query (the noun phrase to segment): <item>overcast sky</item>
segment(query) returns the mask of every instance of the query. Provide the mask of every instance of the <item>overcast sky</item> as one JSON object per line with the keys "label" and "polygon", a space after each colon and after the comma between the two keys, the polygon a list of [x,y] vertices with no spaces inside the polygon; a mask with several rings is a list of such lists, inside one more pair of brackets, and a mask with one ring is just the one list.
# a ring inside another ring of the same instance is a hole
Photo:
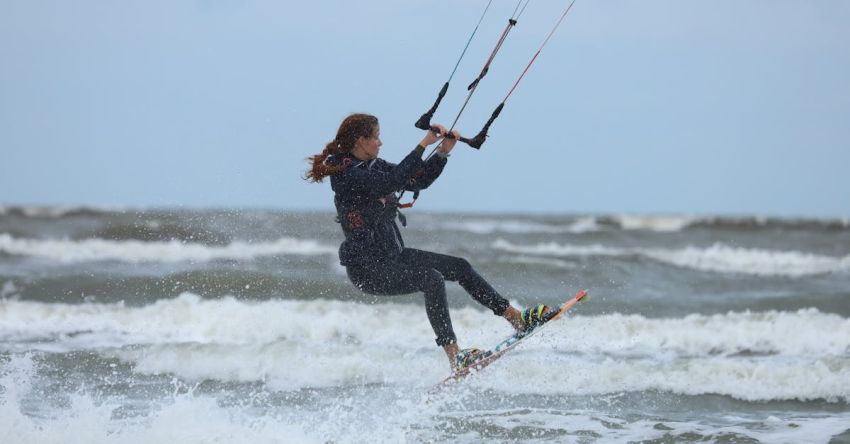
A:
{"label": "overcast sky", "polygon": [[[380,117],[383,143],[381,158],[398,162],[422,137],[412,123],[431,105],[487,2],[483,0],[269,1],[120,1],[0,0],[0,205],[188,206],[333,209],[330,187],[303,182],[304,158],[324,148],[348,112],[369,112]],[[843,0],[579,0],[509,101],[480,152],[459,144],[441,178],[419,198],[417,209],[505,212],[741,214],[850,217],[850,2]],[[532,0],[490,69],[457,127],[464,135],[474,135],[511,86],[569,2]],[[495,0],[455,77],[434,122],[450,123],[465,97],[465,87],[479,71],[517,2]]]}

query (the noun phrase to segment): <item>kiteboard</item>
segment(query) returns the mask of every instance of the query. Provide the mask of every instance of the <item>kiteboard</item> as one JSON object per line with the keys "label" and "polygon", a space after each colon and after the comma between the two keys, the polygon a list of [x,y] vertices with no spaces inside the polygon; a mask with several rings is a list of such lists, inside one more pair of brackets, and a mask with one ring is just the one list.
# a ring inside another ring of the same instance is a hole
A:
{"label": "kiteboard", "polygon": [[577,294],[566,301],[556,310],[550,310],[547,314],[552,313],[547,318],[548,320],[529,331],[522,333],[515,333],[499,343],[493,349],[483,352],[482,356],[472,364],[464,368],[457,370],[451,375],[436,385],[433,389],[438,390],[445,386],[462,380],[469,376],[482,370],[503,356],[509,351],[517,346],[525,340],[534,335],[561,317],[572,307],[577,303],[584,300],[588,297],[588,290],[581,290]]}

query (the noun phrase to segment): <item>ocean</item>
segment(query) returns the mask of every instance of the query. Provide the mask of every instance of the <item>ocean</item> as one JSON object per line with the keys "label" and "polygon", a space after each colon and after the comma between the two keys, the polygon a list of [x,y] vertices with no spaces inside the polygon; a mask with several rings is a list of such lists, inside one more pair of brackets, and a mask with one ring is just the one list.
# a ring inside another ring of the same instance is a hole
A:
{"label": "ocean", "polygon": [[[421,294],[381,297],[360,294],[348,281],[335,255],[342,235],[332,213],[282,210],[63,208],[0,206],[0,443],[145,443],[576,442],[716,442],[813,443],[850,442],[850,220],[715,216],[458,214],[407,211],[408,227],[402,229],[407,246],[463,256],[516,306],[561,302],[582,288],[590,289],[590,298],[484,371],[436,393],[431,388],[449,374],[449,365],[427,322]],[[490,348],[511,332],[508,323],[481,308],[454,283],[447,283],[453,322],[462,347]]]}

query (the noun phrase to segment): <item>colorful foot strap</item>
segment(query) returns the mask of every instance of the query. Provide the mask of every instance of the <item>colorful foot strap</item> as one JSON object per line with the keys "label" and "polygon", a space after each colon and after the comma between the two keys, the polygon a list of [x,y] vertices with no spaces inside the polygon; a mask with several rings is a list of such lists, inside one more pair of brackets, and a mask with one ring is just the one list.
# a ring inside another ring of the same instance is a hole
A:
{"label": "colorful foot strap", "polygon": [[525,329],[528,330],[537,326],[549,320],[544,315],[549,307],[543,304],[539,304],[538,306],[526,309],[521,312],[521,318],[525,324]]}

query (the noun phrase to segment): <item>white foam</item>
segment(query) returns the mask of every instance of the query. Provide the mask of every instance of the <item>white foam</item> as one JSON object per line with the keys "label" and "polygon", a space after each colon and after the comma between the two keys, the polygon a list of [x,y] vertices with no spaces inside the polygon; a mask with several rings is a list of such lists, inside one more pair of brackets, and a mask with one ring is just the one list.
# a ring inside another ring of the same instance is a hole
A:
{"label": "white foam", "polygon": [[60,218],[70,213],[89,209],[85,207],[79,207],[69,206],[67,207],[58,206],[54,207],[20,207],[21,211],[25,216],[34,218],[38,217],[45,218]]}
{"label": "white foam", "polygon": [[621,215],[613,217],[624,230],[642,230],[658,232],[678,232],[699,220],[698,218],[690,216],[660,216],[638,215]]}
{"label": "white foam", "polygon": [[[400,391],[384,385],[360,386],[356,391],[336,390],[321,392],[295,403],[270,403],[267,398],[248,395],[245,402],[225,402],[210,395],[197,394],[191,389],[187,392],[153,392],[151,398],[136,399],[123,394],[107,397],[80,390],[70,394],[66,402],[32,402],[36,392],[42,401],[46,395],[33,385],[35,365],[29,356],[13,355],[0,369],[0,429],[7,441],[18,443],[70,443],[74,444],[175,442],[188,443],[226,442],[241,443],[268,442],[335,442],[344,443],[409,441],[418,442],[441,441],[449,438],[454,442],[472,443],[496,439],[502,431],[510,433],[513,440],[533,439],[567,430],[574,433],[560,438],[565,441],[592,433],[596,442],[630,442],[646,440],[668,440],[718,437],[730,433],[767,442],[824,442],[847,429],[848,416],[845,412],[828,415],[773,412],[771,416],[756,414],[740,417],[723,414],[676,421],[662,419],[664,413],[655,416],[650,408],[638,418],[628,417],[613,409],[572,408],[567,405],[531,406],[503,395],[488,404],[495,406],[486,410],[463,404],[467,396],[480,397],[480,392],[452,393],[426,404],[408,385]],[[121,413],[130,404],[150,410],[144,416],[129,417]],[[466,387],[487,385],[485,375],[477,375]],[[223,396],[246,396],[238,391],[223,390]],[[545,384],[546,378],[533,381],[538,388]],[[458,427],[446,428],[447,423]]]}
{"label": "white foam", "polygon": [[32,409],[33,403],[26,400],[33,376],[32,359],[19,355],[13,357],[6,366],[7,373],[0,381],[5,390],[0,400],[0,427],[7,442],[22,443],[55,444],[129,443],[174,442],[189,443],[216,442],[239,443],[276,442],[284,436],[292,442],[324,442],[318,437],[311,437],[304,430],[311,430],[304,424],[293,424],[270,417],[258,419],[248,412],[219,407],[217,399],[189,394],[177,395],[165,400],[148,417],[141,420],[122,420],[114,417],[124,407],[121,401],[96,402],[91,395],[80,392],[71,395],[69,405],[61,409],[49,409],[34,417],[22,413],[22,404]]}
{"label": "white foam", "polygon": [[760,249],[734,248],[719,243],[707,248],[700,248],[690,247],[680,250],[669,250],[659,249],[649,250],[644,253],[654,259],[683,267],[692,268],[700,270],[732,273],[736,272],[758,275],[781,275],[795,277],[836,272],[845,272],[850,271],[850,255],[842,257],[833,257],[795,251],[780,251]]}
{"label": "white foam", "polygon": [[[151,373],[172,372],[191,379],[214,378],[239,381],[270,380],[276,387],[291,389],[307,386],[330,386],[365,376],[375,383],[394,371],[391,363],[398,363],[402,354],[424,347],[435,350],[429,325],[422,309],[412,305],[370,305],[332,301],[273,301],[258,303],[241,302],[231,297],[218,300],[204,300],[194,294],[186,293],[175,299],[159,301],[146,307],[129,308],[119,304],[91,304],[71,305],[16,301],[0,301],[0,341],[26,343],[27,348],[51,351],[112,348],[140,344],[149,346],[115,351],[114,355],[137,364],[139,369]],[[417,366],[422,371],[439,369],[436,362]],[[439,358],[435,353],[424,356],[426,360]],[[292,363],[303,359],[303,364],[293,367]],[[336,371],[326,372],[326,366],[332,366]],[[433,373],[431,379],[436,380],[440,373]]]}
{"label": "white foam", "polygon": [[833,402],[850,403],[850,323],[849,319],[807,308],[796,312],[734,313],[710,316],[694,315],[673,319],[648,319],[638,315],[575,316],[559,322],[542,334],[543,338],[530,341],[498,365],[479,375],[475,383],[480,387],[513,393],[538,393],[541,385],[564,393],[591,395],[635,391],[658,391],[689,395],[720,394],[748,401],[824,399]]}
{"label": "white foam", "polygon": [[677,249],[651,248],[615,248],[597,244],[581,246],[551,242],[532,245],[517,245],[503,239],[498,239],[491,246],[496,249],[528,255],[567,257],[607,256],[615,257],[634,256],[642,256],[661,262],[681,267],[704,271],[724,273],[737,273],[766,276],[784,276],[797,277],[837,272],[850,272],[850,255],[842,257],[827,256],[795,251],[785,251],[749,248],[732,247],[719,243],[703,248],[690,246]]}
{"label": "white foam", "polygon": [[[426,386],[443,378],[449,368],[444,356],[433,343],[433,336],[422,306],[393,303],[371,305],[340,301],[301,301],[283,300],[248,303],[229,298],[208,301],[188,293],[144,307],[128,307],[118,304],[91,304],[70,305],[8,300],[0,301],[0,344],[11,350],[90,350],[134,364],[135,371],[153,374],[172,373],[188,380],[264,381],[277,390],[387,382],[407,386]],[[686,394],[717,393],[747,400],[823,399],[850,402],[850,319],[809,309],[794,312],[736,313],[655,320],[637,315],[576,316],[562,320],[480,376],[480,383],[503,390],[534,393],[555,386],[572,395],[657,390]],[[489,347],[511,331],[505,321],[470,307],[451,311],[461,346]]]}
{"label": "white foam", "polygon": [[203,262],[220,259],[248,260],[263,256],[286,255],[313,255],[336,254],[337,248],[314,240],[283,237],[274,241],[253,243],[242,241],[236,241],[224,246],[214,246],[177,240],[148,242],[135,240],[116,241],[100,239],[73,240],[69,239],[28,239],[16,238],[6,233],[0,233],[0,251],[10,254],[37,257],[67,263],[108,260],[135,263],[148,262]]}
{"label": "white foam", "polygon": [[[371,390],[367,387],[356,391],[337,390],[291,403],[289,399],[275,403],[275,393],[247,391],[242,387],[224,389],[218,394],[195,394],[196,385],[187,386],[177,379],[172,380],[173,389],[147,391],[140,399],[137,391],[112,393],[82,388],[63,397],[64,393],[47,392],[33,383],[41,379],[30,356],[17,354],[6,362],[0,362],[0,428],[6,441],[17,443],[133,443],[170,442],[193,443],[264,443],[280,442],[311,443],[336,442],[340,443],[393,442],[409,434],[412,426],[429,420],[435,410],[420,401],[421,395],[409,390]],[[126,417],[127,407],[140,408],[145,414]],[[234,396],[243,402],[227,401],[228,396]],[[132,388],[134,381],[132,374],[127,381]],[[434,431],[426,431],[425,437],[433,436]]]}
{"label": "white foam", "polygon": [[[545,233],[558,234],[567,233],[576,234],[602,231],[603,227],[599,223],[598,218],[593,216],[584,216],[565,224],[543,223],[530,220],[516,219],[464,218],[458,222],[442,222],[437,226],[442,229],[469,232],[479,234],[508,233],[513,234]],[[663,233],[678,232],[703,219],[692,216],[661,216],[639,215],[618,215],[610,217],[624,230],[642,230]]]}
{"label": "white foam", "polygon": [[541,384],[550,388],[549,393],[596,395],[624,392],[660,391],[684,395],[718,394],[752,402],[786,400],[808,401],[821,399],[837,403],[850,403],[850,363],[847,358],[834,358],[788,359],[761,357],[739,358],[715,357],[680,359],[590,359],[565,355],[555,355],[542,351],[532,354],[527,351],[522,360],[535,362],[534,366],[523,365],[519,355],[477,376],[473,383],[478,387],[513,393],[538,394]]}
{"label": "white foam", "polygon": [[[361,336],[374,329],[376,335],[388,330],[379,328],[383,318],[392,318],[389,314],[410,315],[419,311],[414,305],[371,305],[329,300],[279,300],[260,302],[244,302],[229,296],[209,301],[191,293],[184,293],[173,299],[162,299],[152,304],[140,307],[128,307],[121,303],[109,304],[92,303],[70,304],[9,300],[0,300],[0,337],[11,335],[21,340],[74,334],[66,340],[78,338],[83,333],[113,338],[118,345],[131,344],[162,344],[181,343],[220,344],[264,344],[283,339],[320,343],[352,335]],[[404,345],[412,337],[390,332],[383,340]],[[363,318],[358,324],[348,322],[353,318]]]}
{"label": "white foam", "polygon": [[[385,303],[373,305],[331,300],[278,300],[258,302],[239,301],[232,296],[208,301],[192,293],[183,293],[178,298],[164,300],[142,307],[127,307],[122,304],[83,303],[77,305],[0,299],[0,338],[6,341],[34,341],[46,338],[57,338],[70,349],[135,344],[174,344],[261,345],[284,341],[303,344],[363,344],[378,343],[383,347],[407,348],[414,344],[427,344],[432,334],[419,306],[411,304]],[[707,316],[694,314],[681,318],[649,318],[639,315],[610,314],[591,317],[578,316],[552,327],[554,331],[576,329],[583,332],[583,340],[566,342],[558,346],[562,351],[631,357],[651,356],[661,351],[679,356],[729,356],[744,353],[801,356],[843,356],[850,353],[850,319],[812,309],[802,309],[797,311],[737,312]],[[499,319],[470,307],[451,311],[457,329],[478,331],[480,340],[492,339],[510,331]]]}
{"label": "white foam", "polygon": [[634,253],[630,249],[609,247],[597,244],[582,246],[584,245],[576,245],[560,244],[553,242],[540,243],[532,245],[523,245],[515,244],[504,239],[499,238],[491,244],[493,248],[514,253],[562,257],[585,256],[625,256]]}
{"label": "white foam", "polygon": [[114,212],[127,211],[126,208],[118,206],[98,206],[79,205],[75,206],[0,206],[0,215],[5,215],[14,211],[18,211],[26,217],[37,218],[61,218],[73,213],[91,213]]}
{"label": "white foam", "polygon": [[542,233],[581,233],[599,231],[600,229],[594,217],[583,217],[564,225],[542,223],[526,220],[508,219],[465,218],[458,222],[443,222],[437,226],[441,229],[468,232],[479,234],[506,233],[517,234]]}
{"label": "white foam", "polygon": [[679,318],[649,318],[639,315],[610,314],[596,317],[575,316],[568,324],[556,324],[551,328],[564,330],[563,334],[568,334],[570,329],[582,331],[582,340],[566,342],[558,347],[561,351],[606,355],[638,357],[651,356],[661,351],[683,357],[752,354],[768,355],[773,354],[796,356],[846,356],[850,351],[850,319],[809,308],[792,312],[780,311],[756,312],[732,312],[707,316],[694,314]]}

